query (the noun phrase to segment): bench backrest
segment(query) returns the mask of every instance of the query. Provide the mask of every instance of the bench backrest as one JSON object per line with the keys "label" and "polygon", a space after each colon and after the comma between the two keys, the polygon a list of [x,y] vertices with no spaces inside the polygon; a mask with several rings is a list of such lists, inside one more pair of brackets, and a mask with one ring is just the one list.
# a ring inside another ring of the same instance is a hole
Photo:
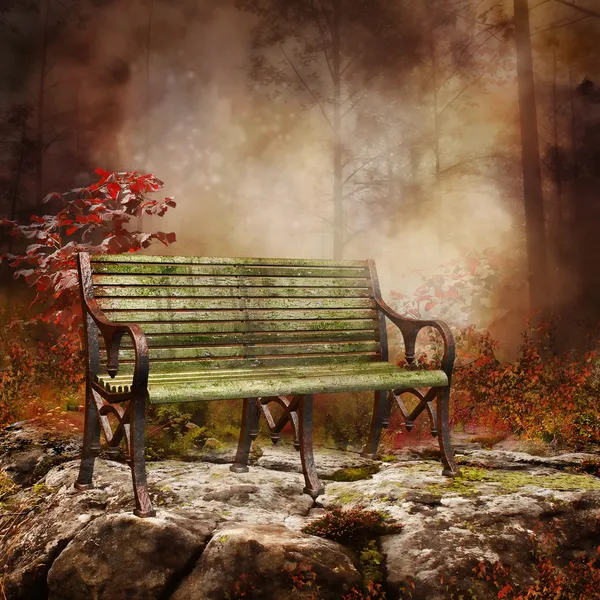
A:
{"label": "bench backrest", "polygon": [[[101,308],[112,321],[139,324],[148,339],[152,372],[186,371],[186,367],[226,368],[266,366],[283,367],[382,360],[382,340],[386,358],[385,337],[375,306],[374,297],[380,293],[373,261],[342,261],[303,259],[228,258],[125,255],[83,255],[79,257],[83,280],[86,268],[91,270],[94,297]],[[124,338],[120,356],[121,372],[133,368],[134,352]]]}

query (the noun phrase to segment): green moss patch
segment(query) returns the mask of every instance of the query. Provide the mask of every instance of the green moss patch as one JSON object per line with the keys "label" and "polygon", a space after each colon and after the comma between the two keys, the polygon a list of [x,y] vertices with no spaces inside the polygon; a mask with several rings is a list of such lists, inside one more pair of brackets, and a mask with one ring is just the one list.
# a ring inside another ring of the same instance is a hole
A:
{"label": "green moss patch", "polygon": [[462,467],[461,474],[445,483],[427,486],[425,490],[434,494],[454,493],[466,496],[480,495],[483,491],[479,485],[488,483],[495,484],[495,491],[499,494],[508,494],[517,492],[526,487],[531,486],[561,491],[574,490],[600,490],[600,480],[588,475],[559,472],[536,475],[521,471],[488,470],[470,467]]}
{"label": "green moss patch", "polygon": [[548,475],[533,475],[519,471],[496,471],[489,474],[490,476],[489,480],[499,482],[504,490],[511,492],[518,491],[521,487],[534,486],[549,489],[565,491],[570,490],[600,490],[600,481],[588,475],[582,475],[559,472]]}
{"label": "green moss patch", "polygon": [[373,478],[372,475],[379,472],[379,466],[375,463],[363,466],[352,468],[340,469],[336,471],[329,477],[322,477],[325,479],[338,482],[349,482]]}

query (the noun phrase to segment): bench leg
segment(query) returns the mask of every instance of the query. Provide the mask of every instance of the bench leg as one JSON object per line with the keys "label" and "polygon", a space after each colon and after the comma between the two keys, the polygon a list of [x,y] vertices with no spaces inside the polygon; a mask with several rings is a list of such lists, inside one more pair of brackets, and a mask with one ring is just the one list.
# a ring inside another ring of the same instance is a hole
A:
{"label": "bench leg", "polygon": [[86,390],[82,455],[78,477],[74,487],[79,490],[86,490],[94,487],[92,483],[95,459],[100,449],[100,422],[97,408],[94,401],[90,384],[87,383]]}
{"label": "bench leg", "polygon": [[437,427],[438,439],[441,453],[441,457],[444,467],[442,474],[445,476],[457,476],[460,472],[455,461],[454,455],[450,440],[449,425],[449,407],[450,389],[447,387],[439,390],[437,394]]}
{"label": "bench leg", "polygon": [[145,392],[137,395],[129,401],[135,403],[131,412],[130,425],[129,448],[130,468],[131,466],[136,509],[133,511],[136,516],[143,518],[156,516],[156,513],[152,506],[148,490],[145,462],[145,412],[147,397],[147,393]]}
{"label": "bench leg", "polygon": [[379,390],[375,392],[375,399],[373,408],[371,424],[368,439],[361,453],[362,457],[374,460],[376,459],[382,429],[387,427],[389,424],[391,408],[391,403],[389,400],[387,391]]}
{"label": "bench leg", "polygon": [[300,399],[299,406],[299,437],[301,461],[306,485],[303,492],[309,494],[314,500],[324,492],[324,487],[320,481],[317,474],[314,462],[312,443],[312,404],[313,400],[312,395],[305,395]]}
{"label": "bench leg", "polygon": [[259,413],[261,409],[258,398],[245,398],[243,401],[243,408],[242,423],[236,456],[233,465],[231,465],[230,470],[237,473],[248,472],[248,461],[252,440],[255,439],[258,433]]}

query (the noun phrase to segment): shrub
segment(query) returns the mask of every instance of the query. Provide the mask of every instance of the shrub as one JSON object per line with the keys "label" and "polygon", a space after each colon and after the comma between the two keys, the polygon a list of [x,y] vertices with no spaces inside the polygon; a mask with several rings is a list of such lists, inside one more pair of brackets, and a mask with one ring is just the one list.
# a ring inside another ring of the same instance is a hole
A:
{"label": "shrub", "polygon": [[330,510],[323,516],[313,521],[301,530],[305,533],[326,538],[344,544],[363,547],[367,545],[372,538],[382,535],[399,532],[403,526],[399,524],[392,524],[385,522],[386,516],[380,511],[367,510],[362,507],[357,507],[346,510],[336,507]]}
{"label": "shrub", "polygon": [[[46,402],[35,402],[42,395],[39,387],[43,381],[68,397],[56,401],[65,409],[77,407],[75,397],[84,377],[83,348],[80,335],[81,317],[75,260],[78,252],[105,253],[134,252],[157,241],[167,245],[175,240],[175,234],[162,232],[150,233],[135,231],[131,224],[131,220],[144,214],[163,216],[175,203],[171,197],[160,201],[149,199],[148,194],[162,188],[162,182],[152,174],[142,175],[136,172],[112,173],[98,169],[99,181],[85,188],[74,189],[69,192],[49,194],[43,201],[60,204],[56,214],[31,217],[31,223],[23,224],[5,219],[0,220],[0,224],[8,228],[10,235],[32,241],[22,254],[0,255],[15,270],[15,278],[22,277],[36,292],[33,303],[40,311],[30,319],[3,319],[0,329],[0,362],[6,363],[0,374],[0,426],[22,416],[48,411]],[[36,323],[44,325],[45,331],[30,333]],[[33,396],[33,402],[26,403],[23,398]]]}
{"label": "shrub", "polygon": [[482,562],[473,568],[474,579],[485,583],[497,591],[496,598],[502,600],[586,600],[597,597],[600,586],[600,546],[593,555],[582,552],[574,558],[568,558],[566,551],[559,542],[560,531],[544,531],[537,537],[532,536],[533,572],[533,583],[524,586],[515,582],[512,569],[499,563],[491,564]]}
{"label": "shrub", "polygon": [[571,352],[557,353],[553,351],[553,321],[530,322],[524,334],[519,357],[514,361],[502,365],[494,355],[494,342],[486,332],[479,341],[479,356],[475,361],[457,367],[454,382],[454,419],[473,424],[488,424],[489,428],[500,432],[509,430],[533,439],[540,439],[558,446],[583,447],[588,444],[600,442],[600,422],[597,399],[600,393],[600,381],[598,369],[600,354],[597,350],[588,350],[582,353]]}

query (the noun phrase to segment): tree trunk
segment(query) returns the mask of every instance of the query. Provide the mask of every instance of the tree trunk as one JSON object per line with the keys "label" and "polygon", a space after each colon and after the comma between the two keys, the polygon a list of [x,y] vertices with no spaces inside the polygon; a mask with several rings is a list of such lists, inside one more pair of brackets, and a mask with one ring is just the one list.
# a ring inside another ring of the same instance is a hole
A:
{"label": "tree trunk", "polygon": [[345,229],[342,190],[342,142],[341,119],[341,0],[333,0],[332,6],[333,10],[332,19],[332,60],[333,82],[333,161],[333,209],[334,233],[333,256],[336,261],[342,259],[344,248],[344,233]]}
{"label": "tree trunk", "polygon": [[529,278],[530,309],[547,307],[547,261],[544,208],[542,190],[534,80],[529,21],[528,0],[514,0],[515,22],[515,36],[517,55],[517,75],[518,81],[524,191],[524,199]]}
{"label": "tree trunk", "polygon": [[[144,172],[148,172],[149,168],[148,163],[149,159],[151,138],[150,131],[152,121],[150,117],[150,65],[151,43],[151,36],[153,20],[154,6],[154,0],[149,0],[148,9],[148,19],[146,37],[146,53],[145,76],[145,104],[144,151],[143,166]],[[140,231],[144,232],[144,216],[142,213],[138,219],[138,227]]]}
{"label": "tree trunk", "polygon": [[444,235],[444,224],[442,212],[441,171],[440,142],[440,120],[437,81],[437,62],[435,38],[434,30],[432,27],[429,32],[430,38],[430,49],[433,101],[433,147],[435,163],[434,195],[433,202],[433,209],[437,215],[438,233],[438,247],[441,251]]}
{"label": "tree trunk", "polygon": [[44,190],[44,110],[46,71],[48,43],[48,34],[50,5],[50,0],[44,0],[42,6],[42,43],[40,61],[40,72],[37,103],[37,119],[36,150],[37,154],[35,184],[35,203],[41,203]]}

